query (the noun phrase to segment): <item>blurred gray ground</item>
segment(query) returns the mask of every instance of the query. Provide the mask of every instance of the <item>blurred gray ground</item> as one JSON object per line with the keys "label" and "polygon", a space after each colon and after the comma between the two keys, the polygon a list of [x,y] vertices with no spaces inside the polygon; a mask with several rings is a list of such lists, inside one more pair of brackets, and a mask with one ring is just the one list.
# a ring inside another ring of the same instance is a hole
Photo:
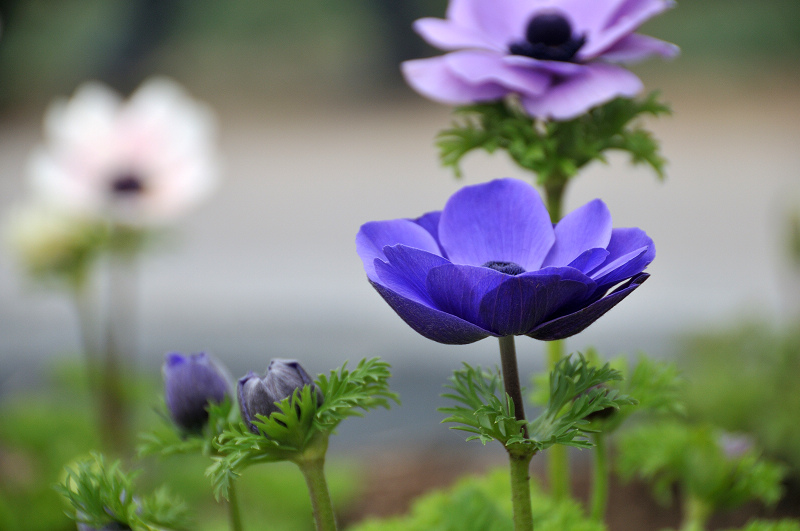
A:
{"label": "blurred gray ground", "polygon": [[[474,154],[468,157],[462,182],[438,165],[432,138],[450,120],[447,108],[415,99],[397,103],[338,103],[286,101],[220,109],[222,151],[225,157],[224,179],[216,197],[180,225],[166,245],[141,260],[140,365],[155,373],[166,351],[210,351],[225,362],[236,377],[249,370],[263,371],[271,357],[300,358],[310,373],[325,372],[345,361],[380,355],[396,367],[395,387],[405,398],[404,408],[353,423],[367,430],[372,442],[417,436],[434,441],[446,431],[437,425],[440,385],[461,360],[493,366],[497,361],[496,342],[488,340],[461,347],[439,345],[419,336],[398,319],[366,281],[353,241],[360,224],[370,220],[415,216],[439,208],[460,186],[504,176],[527,178],[501,155]],[[721,324],[745,313],[782,321],[797,305],[798,281],[785,264],[785,217],[791,209],[800,208],[800,126],[800,104],[795,81],[778,79],[737,86],[702,74],[665,87],[664,98],[673,103],[675,115],[650,124],[670,161],[666,183],[661,183],[645,168],[631,168],[624,157],[612,157],[610,166],[594,165],[574,182],[567,198],[568,211],[598,196],[609,204],[616,226],[642,226],[654,239],[659,250],[648,283],[586,331],[567,341],[569,349],[578,350],[594,344],[605,356],[642,351],[661,356],[669,355],[681,333]],[[21,390],[49,360],[78,355],[78,338],[71,306],[61,293],[37,289],[24,281],[5,248],[0,255],[0,395]],[[40,139],[39,116],[0,124],[0,215],[25,196],[24,167],[28,152]],[[523,375],[540,366],[544,344],[523,337],[517,341]],[[424,420],[411,429],[410,417]]]}

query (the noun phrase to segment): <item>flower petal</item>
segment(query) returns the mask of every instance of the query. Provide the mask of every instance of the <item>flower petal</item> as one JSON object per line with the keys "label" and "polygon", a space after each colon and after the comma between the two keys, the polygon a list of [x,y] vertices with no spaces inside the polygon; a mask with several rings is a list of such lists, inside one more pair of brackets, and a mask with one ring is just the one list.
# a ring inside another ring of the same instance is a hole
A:
{"label": "flower petal", "polygon": [[[428,231],[439,245],[438,228],[441,215],[441,211],[434,211],[425,214],[413,220],[416,223]],[[440,254],[446,257],[440,245],[439,246]]]}
{"label": "flower petal", "polygon": [[634,33],[624,37],[603,53],[602,56],[603,60],[619,63],[635,63],[648,58],[653,55],[658,55],[665,59],[669,59],[678,55],[680,50],[676,45],[665,41],[648,36]]}
{"label": "flower petal", "polygon": [[604,265],[589,275],[600,285],[608,285],[617,283],[641,272],[654,260],[656,251],[652,240],[643,230],[636,228],[617,228],[612,231],[611,240],[607,248],[609,255]]}
{"label": "flower petal", "polygon": [[544,261],[544,266],[561,266],[568,265],[585,251],[594,248],[607,248],[612,232],[612,222],[611,215],[605,203],[598,199],[596,199],[571,212],[561,219],[554,229],[555,235],[555,241]]}
{"label": "flower petal", "polygon": [[589,31],[587,41],[578,53],[578,57],[582,60],[588,60],[600,56],[619,41],[632,33],[647,20],[675,6],[675,2],[671,0],[627,0],[618,3],[617,7],[608,17],[603,19],[603,25],[595,31]]}
{"label": "flower petal", "polygon": [[499,99],[508,94],[509,90],[495,83],[488,83],[477,85],[472,84],[455,75],[448,67],[445,56],[406,61],[401,64],[401,70],[407,82],[411,87],[422,95],[435,101],[447,104],[459,105]]}
{"label": "flower petal", "polygon": [[541,0],[493,0],[488,2],[484,0],[450,0],[447,12],[447,18],[460,27],[478,30],[497,48],[504,49],[513,41],[523,38],[525,34],[525,27],[540,1]]}
{"label": "flower petal", "polygon": [[385,247],[384,252],[389,262],[384,262],[376,258],[374,263],[376,272],[379,279],[378,283],[393,290],[397,294],[423,304],[433,307],[435,306],[427,292],[426,281],[429,272],[432,268],[449,263],[447,260],[437,255],[403,245]]}
{"label": "flower petal", "polygon": [[536,191],[529,184],[513,179],[501,179],[478,185],[464,187],[450,198],[443,210],[439,226],[439,237],[443,248],[453,263],[479,266],[491,261],[501,261],[514,262],[528,271],[539,269],[555,238],[549,215]]}
{"label": "flower petal", "polygon": [[448,54],[444,57],[450,71],[460,78],[469,83],[477,85],[495,83],[517,93],[524,94],[538,95],[545,91],[551,83],[551,76],[544,72],[516,66],[508,64],[502,59],[506,56],[491,52],[472,50],[468,50]]}
{"label": "flower petal", "polygon": [[445,344],[469,344],[493,334],[473,324],[450,314],[401,296],[392,290],[377,283],[371,281],[372,285],[397,314],[415,331],[427,338]]}
{"label": "flower petal", "polygon": [[480,326],[480,307],[483,297],[504,282],[509,276],[489,268],[464,265],[446,264],[429,270],[426,288],[436,308]]}
{"label": "flower petal", "polygon": [[356,250],[362,261],[368,277],[373,281],[378,281],[378,277],[375,271],[374,262],[376,258],[386,262],[387,258],[384,252],[384,247],[400,244],[438,254],[439,246],[429,232],[415,222],[405,219],[370,222],[362,225],[356,237]]}
{"label": "flower petal", "polygon": [[642,273],[632,279],[624,285],[605,297],[577,311],[541,324],[526,334],[536,339],[548,341],[567,338],[582,331],[607,312],[638,287],[650,276],[646,273]]}
{"label": "flower petal", "polygon": [[605,262],[610,253],[606,249],[598,248],[594,248],[584,252],[567,265],[567,266],[577,269],[583,273],[587,274],[592,271]]}
{"label": "flower petal", "polygon": [[524,334],[563,308],[580,302],[594,290],[595,285],[588,277],[571,268],[548,268],[544,270],[508,277],[496,288],[486,294],[480,301],[480,325],[485,328],[501,336]]}
{"label": "flower petal", "polygon": [[493,49],[501,51],[484,33],[478,30],[458,25],[449,20],[434,18],[423,18],[414,22],[413,28],[428,43],[438,48],[449,51],[467,48],[486,49]]}
{"label": "flower petal", "polygon": [[634,97],[642,88],[642,83],[634,74],[623,68],[615,65],[599,63],[586,64],[582,74],[557,80],[555,85],[541,96],[535,98],[522,95],[522,105],[530,115],[542,119],[568,120],[577,117],[593,107],[619,97]]}

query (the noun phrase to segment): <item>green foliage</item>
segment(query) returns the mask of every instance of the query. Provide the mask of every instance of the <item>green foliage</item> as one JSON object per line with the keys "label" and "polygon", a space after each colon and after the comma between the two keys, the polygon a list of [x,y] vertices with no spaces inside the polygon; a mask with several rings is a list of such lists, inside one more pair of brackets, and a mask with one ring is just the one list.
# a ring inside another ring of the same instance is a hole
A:
{"label": "green foliage", "polygon": [[764,324],[738,323],[728,329],[698,335],[687,341],[681,356],[681,363],[691,380],[686,393],[687,409],[690,416],[700,421],[712,422],[726,430],[753,434],[768,455],[791,464],[790,475],[800,479],[800,424],[797,413],[800,409],[800,388],[797,384],[797,376],[800,372],[800,328],[795,327],[782,332]]}
{"label": "green foliage", "polygon": [[755,520],[748,523],[741,531],[800,531],[800,523],[796,520],[764,521],[766,520]]}
{"label": "green foliage", "polygon": [[317,405],[317,392],[309,385],[295,391],[292,396],[277,403],[279,411],[269,416],[257,415],[258,420],[252,423],[260,432],[255,434],[243,423],[231,424],[221,432],[214,443],[217,455],[206,473],[213,481],[215,497],[226,497],[231,482],[238,478],[243,470],[252,464],[287,460],[298,462],[313,456],[323,456],[326,449],[328,438],[341,421],[349,417],[360,416],[366,411],[380,407],[389,409],[391,400],[399,404],[397,395],[389,391],[388,384],[390,365],[377,358],[363,360],[352,370],[347,370],[347,364],[331,372],[330,376],[320,375],[314,383],[323,395],[322,405]]}
{"label": "green foliage", "polygon": [[607,364],[600,368],[592,367],[582,355],[565,357],[556,366],[550,376],[548,402],[542,413],[528,424],[528,437],[523,432],[524,421],[515,420],[513,402],[507,395],[502,399],[497,395],[502,386],[500,374],[464,364],[464,368],[455,372],[447,387],[454,392],[442,395],[455,401],[457,405],[439,409],[450,415],[443,421],[461,424],[452,428],[474,433],[466,440],[479,440],[484,444],[494,439],[509,447],[519,445],[529,451],[536,452],[557,444],[586,448],[592,446],[586,438],[589,423],[584,418],[593,412],[635,403],[630,397],[622,395],[616,391],[597,387],[607,382],[619,379],[621,375]]}
{"label": "green foliage", "polygon": [[73,468],[66,468],[66,477],[62,483],[56,486],[56,490],[69,501],[68,516],[75,521],[97,528],[113,523],[120,523],[128,526],[135,531],[154,531],[188,529],[188,509],[183,502],[174,498],[163,488],[148,497],[134,496],[133,481],[137,473],[124,473],[118,460],[109,465],[101,454],[92,453],[90,458],[77,462]]}
{"label": "green foliage", "polygon": [[684,496],[701,502],[712,510],[732,508],[751,500],[759,500],[767,504],[775,504],[781,498],[781,482],[784,472],[783,468],[775,463],[760,459],[758,453],[751,449],[739,455],[726,455],[721,443],[721,434],[708,426],[692,426],[684,422],[672,421],[662,421],[640,426],[621,435],[618,446],[619,451],[618,466],[623,477],[630,478],[636,476],[651,483],[656,499],[667,504],[671,499],[674,485],[678,484]]}
{"label": "green foliage", "polygon": [[164,426],[158,430],[139,434],[140,443],[137,452],[140,457],[155,455],[164,457],[177,454],[187,454],[198,453],[208,456],[215,452],[213,441],[232,422],[239,418],[238,408],[234,408],[230,397],[226,397],[220,404],[210,403],[207,408],[209,415],[208,421],[201,433],[184,433],[173,423],[164,409],[159,412],[159,416],[164,422]]}
{"label": "green foliage", "polygon": [[632,164],[648,164],[663,180],[665,160],[660,156],[658,144],[650,132],[643,128],[636,119],[644,115],[657,116],[670,113],[669,107],[659,101],[659,94],[655,92],[643,100],[619,98],[591,110],[587,113],[573,120],[538,122],[527,115],[516,102],[507,101],[459,107],[455,112],[459,119],[438,135],[437,145],[440,151],[440,160],[444,166],[451,167],[457,176],[461,176],[460,160],[469,152],[479,149],[492,153],[504,149],[516,164],[536,174],[538,185],[551,185],[561,183],[575,176],[581,168],[595,160],[606,162],[606,151],[619,150],[629,153]]}
{"label": "green foliage", "polygon": [[[507,469],[500,469],[483,476],[462,478],[453,488],[427,494],[415,502],[409,515],[381,520],[369,520],[355,526],[351,531],[509,531],[513,529],[510,485]],[[606,528],[600,523],[586,519],[580,506],[572,500],[557,502],[548,496],[534,480],[531,486],[532,509],[535,529],[539,531],[602,531]]]}

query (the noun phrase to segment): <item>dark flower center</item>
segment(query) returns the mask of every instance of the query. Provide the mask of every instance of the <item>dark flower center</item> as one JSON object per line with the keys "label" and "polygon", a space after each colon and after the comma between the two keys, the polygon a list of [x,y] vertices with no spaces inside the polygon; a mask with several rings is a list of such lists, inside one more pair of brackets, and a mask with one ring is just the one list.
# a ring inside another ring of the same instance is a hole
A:
{"label": "dark flower center", "polygon": [[110,186],[112,194],[116,196],[134,196],[143,192],[145,188],[143,181],[137,174],[130,172],[120,174],[112,180]]}
{"label": "dark flower center", "polygon": [[571,24],[563,15],[553,12],[536,15],[529,22],[526,30],[525,41],[515,42],[509,46],[509,50],[512,54],[530,57],[535,59],[570,62],[586,40],[585,36],[573,37]]}
{"label": "dark flower center", "polygon": [[519,265],[513,262],[501,261],[489,261],[482,265],[482,267],[486,267],[500,272],[506,274],[514,276],[518,275],[525,272],[525,269]]}

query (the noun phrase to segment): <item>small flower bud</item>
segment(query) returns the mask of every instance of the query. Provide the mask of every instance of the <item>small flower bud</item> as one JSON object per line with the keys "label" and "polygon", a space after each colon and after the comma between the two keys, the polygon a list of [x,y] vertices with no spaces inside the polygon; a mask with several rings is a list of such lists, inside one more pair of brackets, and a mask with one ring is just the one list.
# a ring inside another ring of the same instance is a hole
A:
{"label": "small flower bud", "polygon": [[114,522],[104,526],[101,528],[92,528],[85,524],[78,524],[77,527],[78,531],[120,531],[131,530],[131,527],[124,524]]}
{"label": "small flower bud", "polygon": [[717,439],[719,445],[727,459],[734,460],[739,459],[754,449],[755,445],[753,438],[745,434],[737,433],[721,433]]}
{"label": "small flower bud", "polygon": [[225,370],[204,353],[193,354],[188,356],[175,352],[167,355],[163,368],[166,405],[173,420],[183,431],[196,433],[201,431],[208,420],[208,403],[220,403],[229,395],[230,385]]}
{"label": "small flower bud", "polygon": [[322,404],[322,396],[320,390],[315,387],[311,378],[296,360],[272,359],[263,378],[251,372],[238,381],[238,398],[242,417],[252,432],[258,434],[258,429],[252,424],[258,414],[268,417],[279,409],[276,403],[292,395],[296,389],[300,389],[307,385],[312,385],[317,395],[317,404]]}

